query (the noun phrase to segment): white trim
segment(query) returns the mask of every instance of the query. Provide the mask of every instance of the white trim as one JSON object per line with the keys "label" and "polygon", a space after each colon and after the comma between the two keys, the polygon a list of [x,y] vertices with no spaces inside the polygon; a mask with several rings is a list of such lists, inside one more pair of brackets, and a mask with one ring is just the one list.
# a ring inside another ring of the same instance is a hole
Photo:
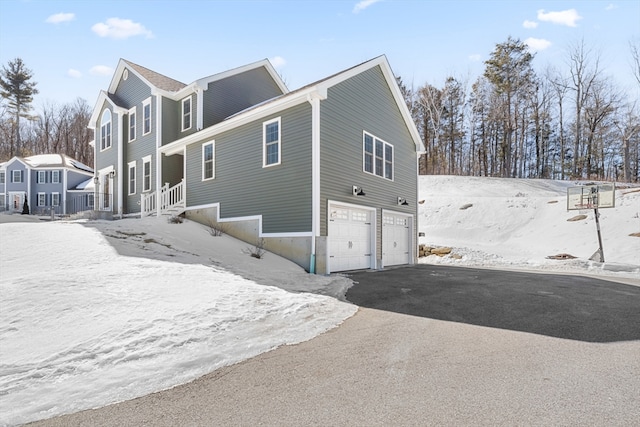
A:
{"label": "white trim", "polygon": [[[277,118],[266,121],[262,123],[263,161],[263,168],[269,167],[276,166],[281,164],[282,156],[282,142],[281,137],[282,133],[281,124],[281,117],[277,117]],[[267,126],[277,122],[278,126],[278,135],[277,142],[271,141],[268,145],[272,145],[276,144],[278,148],[278,160],[274,163],[267,163],[267,143],[266,138],[267,134],[266,132]]]}
{"label": "white trim", "polygon": [[[11,183],[23,183],[23,173],[22,175],[23,170],[19,169],[12,169],[11,172]],[[19,174],[19,179],[17,182],[15,179],[15,175],[17,171]],[[27,171],[29,170],[27,169],[26,169]]]}
{"label": "white trim", "polygon": [[[389,143],[369,132],[363,130],[362,143],[362,171],[368,174],[391,181],[394,181],[395,175],[395,148],[393,144]],[[365,169],[365,139],[368,134],[373,140],[372,164],[373,172],[370,172]],[[377,140],[383,143],[382,175],[378,175],[376,172],[376,140]],[[391,178],[386,178],[386,165],[387,161],[386,156],[386,147],[388,144],[392,149],[392,158],[391,163],[392,171]]]}
{"label": "white trim", "polygon": [[[55,169],[51,171],[51,183],[54,184],[58,184],[61,182],[60,177],[60,171],[57,169]],[[57,176],[57,180],[54,180],[54,176]],[[66,168],[65,170],[67,170]]]}
{"label": "white trim", "polygon": [[[153,174],[151,166],[151,159],[152,157],[153,156],[149,155],[142,158],[142,193],[151,191],[152,187],[152,179],[151,179]],[[147,189],[145,186],[146,182],[145,177],[145,165],[149,163],[149,186]]]}
{"label": "white trim", "polygon": [[[142,128],[142,136],[145,136],[151,133],[152,129],[152,114],[151,101],[151,97],[149,97],[142,101],[143,111],[142,110],[143,115]],[[149,108],[149,122],[148,131],[145,132],[146,126],[146,113],[145,109],[147,105]]]}
{"label": "white trim", "polygon": [[320,123],[321,119],[320,114],[321,99],[316,96],[310,96],[309,101],[312,107],[312,123],[311,127],[312,135],[312,234],[311,251],[312,259],[310,262],[310,271],[316,272],[316,239],[320,234],[320,199],[321,195],[320,180],[320,140],[320,130],[321,128]]}
{"label": "white trim", "polygon": [[[205,143],[203,143],[202,148],[201,171],[201,181],[209,181],[215,179],[215,163],[216,159],[215,152],[215,140]],[[212,160],[211,158],[212,166],[212,177],[205,177],[205,147],[210,146],[212,147]]]}
{"label": "white trim", "polygon": [[[182,108],[181,121],[181,131],[183,132],[188,130],[192,128],[193,122],[193,100],[191,95],[189,95],[183,99],[182,100],[181,104]],[[188,127],[184,127],[185,117],[185,105],[188,101],[189,107],[189,122]]]}
{"label": "white trim", "polygon": [[188,207],[185,208],[185,211],[199,210],[201,209],[216,208],[216,222],[231,222],[254,221],[258,221],[258,237],[312,237],[314,232],[294,232],[272,233],[266,233],[262,231],[262,215],[254,215],[238,217],[224,218],[220,218],[220,202],[215,202],[217,203],[206,204]]}
{"label": "white trim", "polygon": [[[46,201],[46,193],[44,192],[37,192],[37,199],[36,206],[39,207],[47,206]],[[41,204],[41,196],[45,197],[44,198],[43,202]]]}
{"label": "white trim", "polygon": [[[39,184],[46,184],[47,182],[46,178],[47,174],[47,171],[43,170],[37,170],[36,173],[36,183]],[[41,175],[44,178],[42,179],[41,180]]]}
{"label": "white trim", "polygon": [[[128,110],[128,133],[127,131],[128,138],[128,142],[130,143],[136,140],[137,136],[137,106],[135,106]],[[131,120],[132,116],[134,118],[133,133],[133,138],[131,138],[132,128],[131,124]]]}
{"label": "white trim", "polygon": [[196,130],[199,131],[203,128],[203,88],[198,87],[196,91],[196,101],[197,105],[196,112]]}
{"label": "white trim", "polygon": [[[60,193],[58,192],[52,192],[51,195],[51,206],[54,207],[59,207],[60,205]],[[54,196],[57,196],[58,200],[57,199],[57,204],[54,204]]]}
{"label": "white trim", "polygon": [[[137,191],[137,160],[136,162],[135,160],[128,163],[127,174],[127,183],[128,195],[135,195]],[[131,170],[133,167],[133,192],[131,192]]]}

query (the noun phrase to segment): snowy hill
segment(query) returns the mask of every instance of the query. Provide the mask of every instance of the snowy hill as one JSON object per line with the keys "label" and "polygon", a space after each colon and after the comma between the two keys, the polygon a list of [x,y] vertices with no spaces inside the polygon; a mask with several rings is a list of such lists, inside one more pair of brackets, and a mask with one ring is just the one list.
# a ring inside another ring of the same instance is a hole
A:
{"label": "snowy hill", "polygon": [[[455,265],[500,268],[539,269],[567,272],[625,276],[640,279],[640,237],[631,235],[640,232],[640,187],[617,188],[615,208],[599,209],[605,264],[588,260],[599,247],[593,210],[567,211],[567,189],[580,183],[565,181],[446,176],[421,176],[420,181],[418,229],[425,235],[419,238],[419,243],[435,246],[449,246],[460,259],[451,256],[439,257],[432,255],[419,260],[424,263],[445,263]],[[577,258],[569,260],[559,260],[546,258],[557,254],[568,254]],[[567,221],[578,215],[586,215],[585,220]]]}

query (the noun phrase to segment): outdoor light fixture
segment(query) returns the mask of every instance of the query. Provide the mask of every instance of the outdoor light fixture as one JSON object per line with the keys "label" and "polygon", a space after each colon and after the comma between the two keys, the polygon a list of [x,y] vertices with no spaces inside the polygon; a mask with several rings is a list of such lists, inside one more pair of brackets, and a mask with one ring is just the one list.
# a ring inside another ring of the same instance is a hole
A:
{"label": "outdoor light fixture", "polygon": [[365,194],[362,188],[354,185],[352,188],[352,192],[354,196],[365,196]]}
{"label": "outdoor light fixture", "polygon": [[94,184],[98,184],[99,182],[99,177],[97,176],[96,175],[93,179]]}
{"label": "outdoor light fixture", "polygon": [[109,172],[109,176],[110,178],[114,178],[116,174],[115,170],[113,170]]}
{"label": "outdoor light fixture", "polygon": [[406,199],[398,196],[397,199],[397,204],[400,205],[404,206],[408,206],[409,204]]}

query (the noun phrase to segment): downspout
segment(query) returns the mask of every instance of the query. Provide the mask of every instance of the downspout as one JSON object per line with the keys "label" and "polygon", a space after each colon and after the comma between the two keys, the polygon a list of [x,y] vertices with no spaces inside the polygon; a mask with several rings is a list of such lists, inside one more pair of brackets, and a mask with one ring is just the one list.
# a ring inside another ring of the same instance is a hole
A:
{"label": "downspout", "polygon": [[320,99],[326,99],[326,92],[323,97],[320,93],[314,93],[309,95],[308,100],[312,107],[312,124],[311,126],[312,136],[312,224],[310,265],[309,270],[311,274],[316,274],[316,239],[319,235],[320,229],[320,140]]}
{"label": "downspout", "polygon": [[66,211],[67,191],[67,176],[68,170],[65,168],[63,168],[63,172],[62,187],[63,185],[62,192],[62,214],[66,216]]}
{"label": "downspout", "polygon": [[156,93],[155,95],[156,99],[156,149],[155,154],[156,162],[156,196],[157,216],[161,217],[161,199],[162,177],[162,170],[161,153],[158,151],[162,144],[162,123],[161,119],[162,113],[162,96]]}

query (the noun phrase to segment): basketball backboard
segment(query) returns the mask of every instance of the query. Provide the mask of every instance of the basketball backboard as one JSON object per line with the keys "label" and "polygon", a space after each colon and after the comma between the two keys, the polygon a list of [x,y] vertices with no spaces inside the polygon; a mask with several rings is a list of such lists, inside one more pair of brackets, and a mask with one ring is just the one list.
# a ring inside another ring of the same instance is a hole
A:
{"label": "basketball backboard", "polygon": [[609,208],[615,207],[615,186],[612,182],[607,184],[587,185],[567,188],[567,210],[575,210]]}

